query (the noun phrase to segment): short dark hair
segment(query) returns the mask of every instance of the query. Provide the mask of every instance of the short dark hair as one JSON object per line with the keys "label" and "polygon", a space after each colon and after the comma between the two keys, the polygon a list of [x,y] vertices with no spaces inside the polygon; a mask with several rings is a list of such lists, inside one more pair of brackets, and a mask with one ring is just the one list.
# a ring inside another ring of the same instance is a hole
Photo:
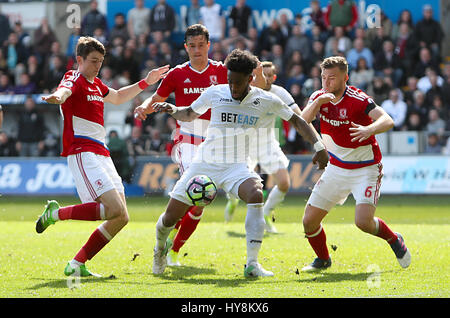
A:
{"label": "short dark hair", "polygon": [[76,56],[80,56],[84,59],[86,59],[88,55],[92,52],[96,51],[100,53],[104,56],[105,56],[106,52],[104,45],[99,41],[95,38],[86,36],[81,36],[83,37],[80,37],[77,43],[76,50]]}
{"label": "short dark hair", "polygon": [[258,65],[258,59],[253,54],[246,50],[235,49],[226,57],[225,62],[227,69],[233,72],[243,73],[249,76]]}
{"label": "short dark hair", "polygon": [[185,33],[184,38],[185,44],[187,41],[188,37],[195,36],[203,35],[208,43],[209,41],[209,32],[207,28],[204,25],[200,24],[195,24],[188,27]]}

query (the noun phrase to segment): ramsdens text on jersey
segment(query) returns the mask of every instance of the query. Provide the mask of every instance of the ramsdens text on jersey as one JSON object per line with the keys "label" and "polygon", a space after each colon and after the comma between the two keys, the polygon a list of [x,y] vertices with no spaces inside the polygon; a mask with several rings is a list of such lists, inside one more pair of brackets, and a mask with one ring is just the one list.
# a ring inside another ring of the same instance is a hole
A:
{"label": "ramsdens text on jersey", "polygon": [[103,97],[96,95],[87,95],[87,101],[96,101],[103,102]]}

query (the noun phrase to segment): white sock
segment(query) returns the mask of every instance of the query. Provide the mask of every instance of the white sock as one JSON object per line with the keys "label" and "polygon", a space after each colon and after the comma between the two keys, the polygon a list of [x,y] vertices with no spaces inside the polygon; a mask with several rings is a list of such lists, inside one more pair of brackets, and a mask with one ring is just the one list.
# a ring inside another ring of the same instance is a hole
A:
{"label": "white sock", "polygon": [[157,222],[156,227],[156,249],[160,250],[164,248],[167,238],[170,232],[174,227],[176,225],[169,227],[164,226],[163,222],[162,220],[165,213],[164,213],[162,214],[161,214]]}
{"label": "white sock", "polygon": [[285,197],[286,193],[279,190],[277,186],[274,186],[269,194],[263,209],[264,216],[266,216],[270,215],[271,211],[275,209],[275,207],[283,201]]}
{"label": "white sock", "polygon": [[256,203],[252,204],[247,204],[247,213],[245,221],[246,236],[247,246],[247,265],[253,262],[257,262],[258,255],[260,250],[264,233],[264,224],[265,224],[263,216],[263,203]]}
{"label": "white sock", "polygon": [[59,217],[59,209],[57,209],[52,212],[52,217],[54,221],[58,221],[60,220]]}
{"label": "white sock", "polygon": [[85,263],[82,263],[74,259],[73,259],[69,262],[72,268],[74,268],[78,267],[84,264]]}

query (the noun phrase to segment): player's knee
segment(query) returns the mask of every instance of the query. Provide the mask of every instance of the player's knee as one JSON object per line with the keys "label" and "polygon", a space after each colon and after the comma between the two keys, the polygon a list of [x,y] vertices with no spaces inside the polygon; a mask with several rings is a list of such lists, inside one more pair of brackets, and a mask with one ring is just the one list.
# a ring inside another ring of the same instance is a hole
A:
{"label": "player's knee", "polygon": [[281,181],[277,184],[279,191],[284,192],[284,193],[288,192],[290,187],[290,182],[288,178],[287,180],[283,180]]}
{"label": "player's knee", "polygon": [[105,210],[107,217],[107,219],[114,219],[119,218],[128,219],[127,209],[126,208],[124,204],[121,200],[117,200],[117,201],[106,206],[105,205]]}
{"label": "player's knee", "polygon": [[262,189],[258,187],[252,189],[248,195],[247,198],[247,203],[260,203],[264,202],[264,198]]}
{"label": "player's knee", "polygon": [[315,230],[320,226],[321,220],[321,219],[316,216],[315,213],[310,210],[310,206],[307,205],[306,209],[305,207],[305,212],[302,219],[303,227],[306,234]]}
{"label": "player's knee", "polygon": [[197,206],[193,206],[190,210],[189,212],[194,216],[197,217],[201,216],[203,212],[203,207]]}
{"label": "player's knee", "polygon": [[373,225],[372,227],[372,222],[370,219],[362,218],[356,218],[355,220],[355,224],[360,230],[364,232],[369,233],[374,232],[372,231]]}

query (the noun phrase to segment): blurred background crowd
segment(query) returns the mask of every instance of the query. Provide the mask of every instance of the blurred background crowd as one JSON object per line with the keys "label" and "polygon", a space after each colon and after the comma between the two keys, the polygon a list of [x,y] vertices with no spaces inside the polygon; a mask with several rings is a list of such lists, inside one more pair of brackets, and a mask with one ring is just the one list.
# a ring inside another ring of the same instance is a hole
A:
{"label": "blurred background crowd", "polygon": [[[268,60],[273,62],[278,70],[276,83],[286,88],[302,109],[313,90],[321,89],[320,69],[319,65],[323,58],[334,55],[345,56],[349,63],[349,84],[364,90],[393,117],[396,131],[425,131],[428,139],[425,149],[427,153],[450,153],[450,57],[441,54],[444,31],[440,23],[434,19],[432,6],[424,4],[421,19],[415,22],[409,9],[404,9],[395,21],[382,14],[380,28],[362,28],[358,26],[358,13],[354,1],[342,0],[310,0],[310,18],[314,23],[312,28],[305,30],[302,24],[303,16],[298,12],[292,22],[283,14],[259,32],[252,23],[252,8],[243,0],[238,0],[226,16],[219,0],[191,0],[186,16],[186,25],[202,23],[209,29],[211,40],[210,59],[223,61],[228,53],[235,48],[247,49],[257,55],[261,61]],[[55,90],[65,71],[77,67],[74,52],[78,38],[82,35],[94,36],[104,44],[108,52],[99,76],[109,87],[118,88],[138,81],[152,68],[167,64],[174,66],[188,60],[182,43],[173,40],[176,17],[170,0],[157,0],[153,7],[144,7],[144,0],[135,0],[133,9],[115,14],[112,26],[98,9],[96,0],[90,2],[90,9],[82,18],[81,27],[74,30],[63,47],[46,18],[42,19],[39,27],[33,30],[24,30],[19,20],[12,25],[6,15],[0,13],[0,95],[23,94],[45,94]],[[126,161],[140,155],[170,155],[172,134],[176,123],[170,116],[162,114],[152,115],[144,122],[134,120],[132,110],[141,103],[144,97],[140,94],[133,103],[123,121],[129,128],[126,136],[110,129],[108,138],[112,154]],[[0,133],[0,156],[58,156],[60,151],[60,135],[48,131],[45,119],[33,98],[27,97],[18,119],[16,134]],[[309,152],[308,146],[296,132],[280,120],[280,143],[288,155]],[[155,90],[154,85],[145,91],[150,94]]]}

